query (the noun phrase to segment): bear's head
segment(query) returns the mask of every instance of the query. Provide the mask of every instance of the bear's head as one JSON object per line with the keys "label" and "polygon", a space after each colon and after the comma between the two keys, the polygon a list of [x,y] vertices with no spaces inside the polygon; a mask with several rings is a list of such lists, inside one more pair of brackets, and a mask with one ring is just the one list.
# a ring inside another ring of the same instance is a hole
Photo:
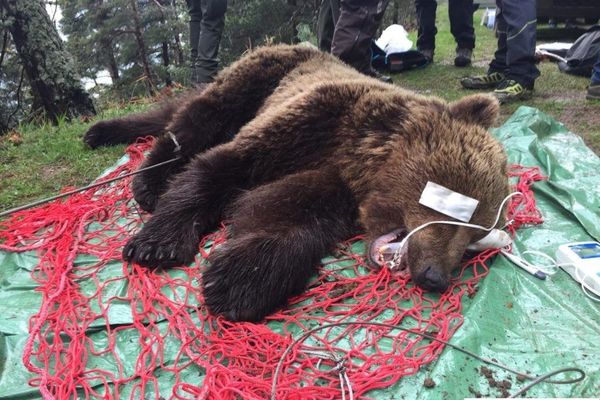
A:
{"label": "bear's head", "polygon": [[[449,104],[432,99],[411,105],[410,110],[399,124],[397,138],[392,141],[388,158],[375,177],[370,191],[360,209],[361,220],[370,241],[369,252],[371,262],[383,266],[379,250],[384,246],[401,241],[400,232],[409,232],[423,224],[432,221],[458,221],[419,203],[420,196],[429,181],[479,201],[468,223],[489,227],[493,224],[502,202],[509,192],[507,173],[507,158],[501,144],[486,131],[497,119],[499,112],[499,104],[493,97],[482,95],[474,95]],[[486,236],[487,232],[473,228],[450,225],[434,224],[418,231],[408,239],[406,254],[401,260],[409,269],[414,282],[424,289],[441,292],[448,288],[452,271],[458,267],[468,245]],[[498,225],[503,225],[505,221],[501,218]]]}

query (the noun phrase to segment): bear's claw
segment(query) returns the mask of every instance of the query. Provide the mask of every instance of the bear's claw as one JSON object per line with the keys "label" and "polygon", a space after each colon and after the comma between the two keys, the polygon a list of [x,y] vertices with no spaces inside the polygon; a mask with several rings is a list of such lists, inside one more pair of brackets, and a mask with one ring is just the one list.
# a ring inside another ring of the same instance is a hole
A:
{"label": "bear's claw", "polygon": [[178,240],[173,239],[167,240],[164,235],[153,235],[148,233],[146,229],[142,229],[142,231],[128,241],[123,250],[122,255],[125,261],[136,263],[143,266],[151,268],[167,268],[177,266],[187,265],[193,261],[195,257],[197,248],[188,241],[182,239]]}

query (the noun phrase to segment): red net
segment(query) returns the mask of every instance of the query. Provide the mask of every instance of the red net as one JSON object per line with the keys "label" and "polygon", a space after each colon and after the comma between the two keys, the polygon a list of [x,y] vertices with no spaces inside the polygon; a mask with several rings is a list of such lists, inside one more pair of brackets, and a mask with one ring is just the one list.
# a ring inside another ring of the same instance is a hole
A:
{"label": "red net", "polygon": [[[461,300],[464,295],[473,295],[481,278],[489,272],[485,262],[498,252],[490,249],[465,263],[449,290],[441,296],[428,295],[413,285],[406,273],[393,274],[387,269],[374,272],[366,267],[363,244],[358,237],[340,245],[336,256],[325,260],[321,272],[304,294],[291,300],[289,307],[271,316],[263,323],[233,323],[208,315],[203,305],[200,283],[206,255],[227,239],[225,227],[203,239],[195,266],[155,272],[119,261],[121,249],[131,232],[139,229],[143,219],[132,200],[128,178],[99,189],[92,189],[35,209],[20,212],[0,223],[0,250],[17,252],[35,249],[40,260],[31,273],[43,298],[40,309],[30,320],[29,333],[22,362],[35,376],[29,384],[37,386],[45,399],[91,398],[262,399],[270,396],[275,367],[292,340],[306,330],[328,323],[355,321],[399,324],[447,341],[462,323]],[[276,383],[277,398],[296,399],[333,399],[350,390],[337,366],[342,361],[353,395],[360,396],[374,389],[388,387],[436,358],[444,346],[413,334],[379,326],[337,326],[314,334],[286,356]],[[519,177],[518,190],[525,194],[526,201],[518,207],[519,199],[513,199],[509,212],[513,230],[523,223],[542,222],[529,186],[542,177],[536,169],[516,167],[510,175]],[[128,147],[129,160],[103,178],[112,178],[133,170],[140,164],[152,142],[144,141]]]}

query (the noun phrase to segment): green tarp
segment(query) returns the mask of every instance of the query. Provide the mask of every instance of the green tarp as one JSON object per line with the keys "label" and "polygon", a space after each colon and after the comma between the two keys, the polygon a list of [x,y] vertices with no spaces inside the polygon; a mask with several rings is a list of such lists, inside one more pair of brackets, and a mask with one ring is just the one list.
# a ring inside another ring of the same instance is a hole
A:
{"label": "green tarp", "polygon": [[[552,370],[570,366],[579,367],[587,373],[586,379],[574,385],[553,385],[543,383],[529,390],[527,395],[533,397],[600,397],[600,305],[587,298],[573,279],[562,271],[543,281],[526,273],[501,257],[496,257],[488,276],[479,284],[479,292],[472,298],[463,299],[464,322],[451,341],[483,356],[531,374],[542,374]],[[537,250],[553,256],[559,244],[592,239],[600,240],[600,159],[584,145],[580,138],[546,115],[533,108],[521,107],[505,124],[493,132],[506,146],[510,163],[526,166],[539,166],[549,180],[534,184],[534,191],[545,222],[541,225],[522,229],[518,233],[514,251]],[[21,358],[28,329],[28,320],[39,308],[41,295],[34,291],[36,284],[29,276],[37,262],[33,253],[12,254],[0,252],[0,399],[40,398],[39,392],[26,383],[33,377],[22,365]],[[499,397],[502,392],[493,384],[500,381],[512,393],[525,384],[506,372],[492,368],[492,381],[482,372],[480,363],[447,347],[438,359],[414,375],[405,378],[392,387],[370,393],[371,398],[392,399],[457,399],[480,396]],[[122,335],[116,344],[123,354],[132,353],[131,362],[135,362],[135,352],[131,352],[131,343],[137,343],[134,331]],[[130,321],[127,304],[112,309],[111,321],[126,323]],[[95,330],[88,334],[100,347],[106,338],[105,331]],[[103,359],[89,358],[88,364],[109,370],[115,366],[103,365]],[[120,262],[106,267],[105,275],[120,274]],[[432,378],[436,386],[427,389],[423,384],[426,377]],[[160,384],[169,394],[171,382],[166,377]],[[191,368],[189,374],[198,385],[199,371]],[[126,387],[121,398],[129,398]],[[174,356],[177,344],[173,343],[171,347]]]}

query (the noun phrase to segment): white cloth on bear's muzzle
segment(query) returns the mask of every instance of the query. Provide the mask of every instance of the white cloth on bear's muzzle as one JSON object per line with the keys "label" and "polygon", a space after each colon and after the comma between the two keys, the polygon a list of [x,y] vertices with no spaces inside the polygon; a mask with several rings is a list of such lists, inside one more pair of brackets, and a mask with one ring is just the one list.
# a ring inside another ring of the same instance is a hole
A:
{"label": "white cloth on bear's muzzle", "polygon": [[394,24],[386,28],[382,33],[379,39],[375,42],[379,48],[385,51],[386,55],[394,53],[402,53],[411,49],[414,43],[408,38],[408,34],[402,25]]}
{"label": "white cloth on bear's muzzle", "polygon": [[445,187],[430,181],[428,181],[420,197],[419,203],[443,214],[464,222],[469,222],[479,202],[478,200],[472,198],[457,192],[455,192]]}

